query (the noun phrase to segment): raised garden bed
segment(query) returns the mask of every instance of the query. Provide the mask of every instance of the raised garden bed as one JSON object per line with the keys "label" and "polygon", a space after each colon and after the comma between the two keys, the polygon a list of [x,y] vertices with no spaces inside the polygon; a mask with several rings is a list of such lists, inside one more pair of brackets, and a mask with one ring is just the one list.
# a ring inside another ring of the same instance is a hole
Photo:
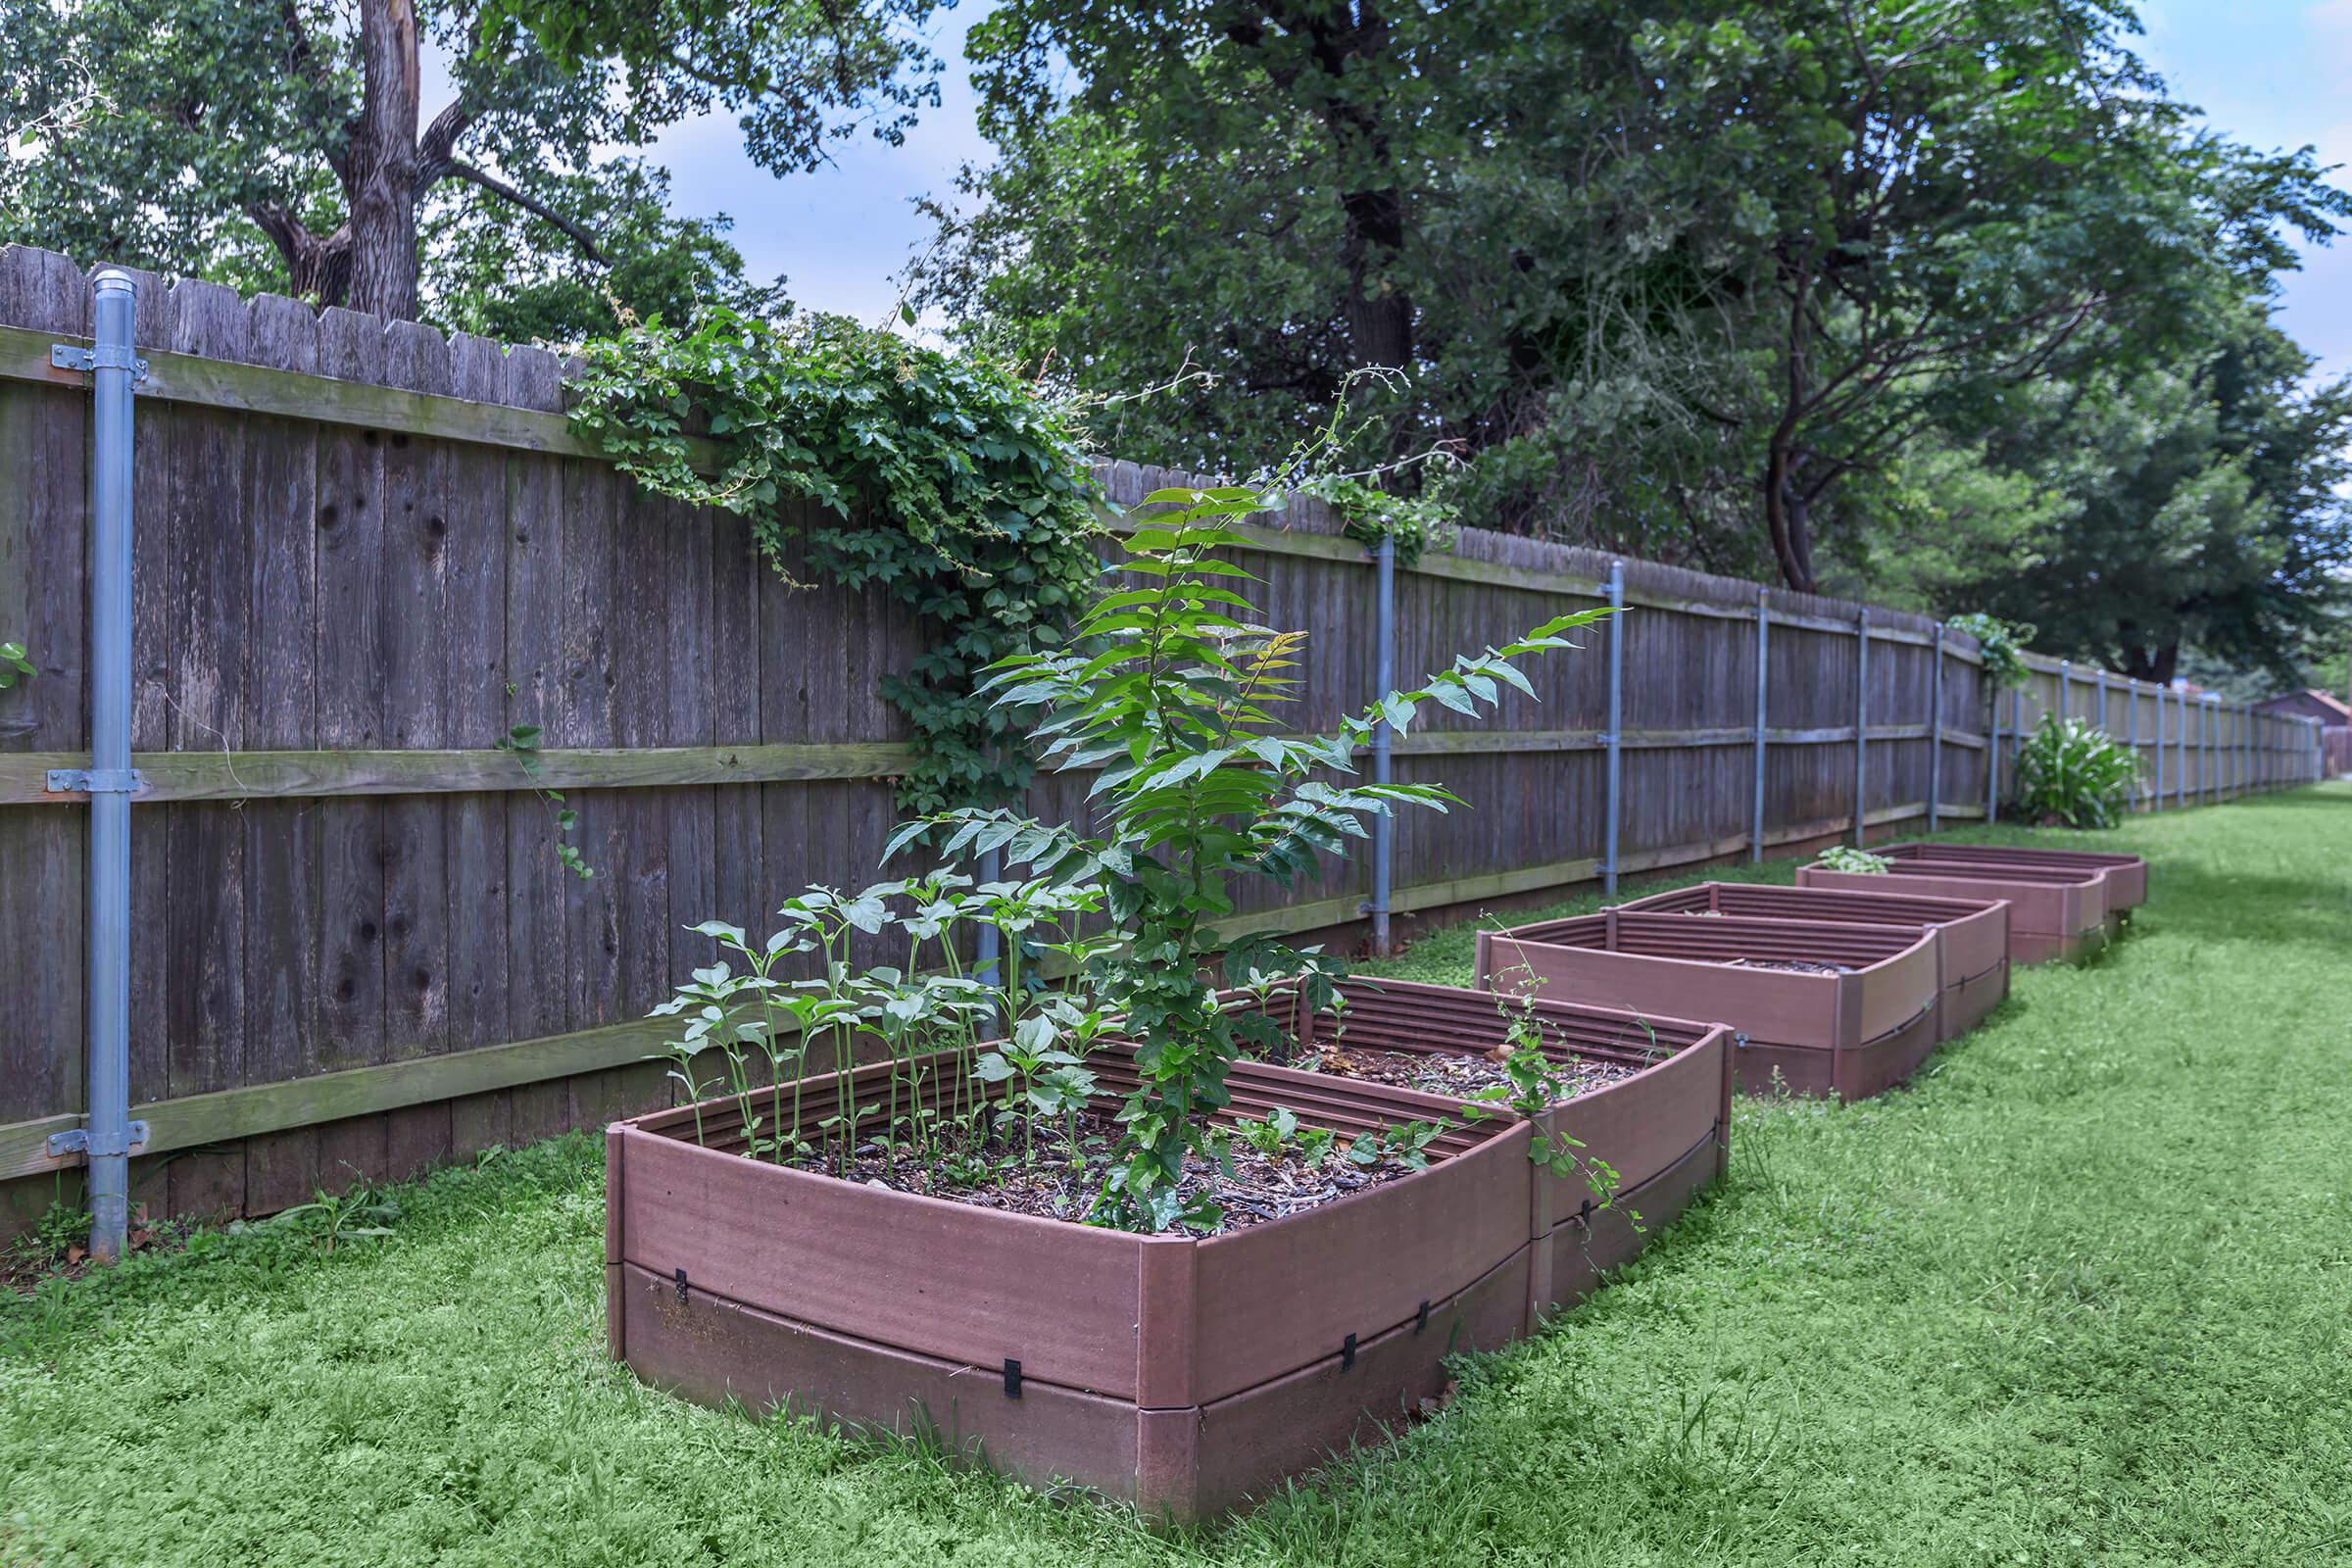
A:
{"label": "raised garden bed", "polygon": [[1937,1044],[1937,946],[1926,930],[1739,918],[1693,919],[1685,914],[1612,911],[1478,934],[1478,982],[1487,989],[1537,994],[1640,1013],[1704,1017],[1728,1024],[1742,1037],[1735,1059],[1738,1084],[1749,1093],[1769,1092],[1776,1081],[1794,1092],[1865,1099],[1906,1079]]}
{"label": "raised garden bed", "polygon": [[1305,1013],[1289,989],[1254,1004],[1274,1015],[1298,1065],[1318,1076],[1359,1083],[1372,1072],[1406,1077],[1467,1102],[1486,1085],[1507,1081],[1494,1054],[1511,1039],[1512,1023],[1523,1015],[1570,1093],[1532,1117],[1538,1137],[1571,1140],[1576,1160],[1588,1168],[1605,1165],[1618,1179],[1613,1197],[1600,1203],[1582,1173],[1535,1165],[1531,1238],[1538,1244],[1531,1273],[1531,1319],[1588,1297],[1605,1273],[1631,1259],[1654,1231],[1675,1217],[1727,1168],[1733,1059],[1733,1032],[1725,1026],[1597,1007],[1542,996],[1501,1007],[1492,993],[1401,981],[1356,979],[1338,986],[1346,1006],[1333,1013]]}
{"label": "raised garden bed", "polygon": [[1946,1043],[1973,1028],[2007,996],[2009,985],[2008,935],[2009,913],[2006,902],[1935,898],[1892,892],[1850,892],[1823,888],[1710,882],[1641,898],[1618,906],[1623,910],[1711,916],[1791,919],[1852,925],[1901,926],[1934,930],[1939,952],[1938,1034]]}
{"label": "raised garden bed", "polygon": [[1942,861],[1948,863],[2020,865],[2104,872],[2106,905],[2109,914],[2126,913],[2146,901],[2147,867],[2144,858],[2124,854],[1934,842],[1906,842],[1881,847],[1873,852],[1888,858]]}
{"label": "raised garden bed", "polygon": [[[1207,1239],[1146,1236],[911,1194],[745,1157],[737,1103],[730,1098],[635,1118],[609,1128],[607,1267],[611,1350],[650,1382],[704,1401],[790,1407],[878,1431],[927,1436],[1036,1485],[1078,1484],[1174,1520],[1214,1515],[1399,1423],[1444,1390],[1446,1353],[1497,1346],[1526,1332],[1535,1296],[1530,1128],[1508,1117],[1446,1132],[1427,1168],[1298,1213]],[[1233,1071],[1231,1116],[1268,1116],[1277,1105],[1343,1136],[1448,1114],[1454,1102],[1406,1090],[1246,1062]],[[1104,1109],[1130,1085],[1113,1047],[1095,1053]],[[837,1102],[831,1079],[805,1081],[803,1115],[820,1121]],[[853,1104],[877,1097],[887,1066],[853,1075]]]}
{"label": "raised garden bed", "polygon": [[1890,860],[1885,873],[1845,872],[1815,864],[1797,868],[1797,886],[1868,893],[1897,891],[1925,896],[1968,900],[2003,900],[2009,903],[2009,954],[2013,962],[2028,963],[2076,958],[2095,950],[2108,939],[2107,873],[2104,869],[1899,858]]}

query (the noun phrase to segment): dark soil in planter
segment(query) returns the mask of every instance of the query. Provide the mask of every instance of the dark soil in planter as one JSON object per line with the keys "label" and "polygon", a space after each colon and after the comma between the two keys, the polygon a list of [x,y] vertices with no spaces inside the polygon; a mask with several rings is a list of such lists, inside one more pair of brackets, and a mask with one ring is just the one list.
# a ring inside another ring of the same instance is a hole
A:
{"label": "dark soil in planter", "polygon": [[[947,1164],[868,1144],[859,1147],[845,1177],[836,1152],[813,1152],[783,1163],[805,1172],[980,1207],[1060,1220],[1085,1221],[1095,1204],[1106,1170],[1102,1154],[1116,1143],[1119,1130],[1111,1116],[1094,1108],[1078,1118],[1078,1142],[1087,1158],[1071,1158],[1065,1127],[1040,1123],[1033,1160],[1025,1152],[1018,1128],[994,1130],[980,1152],[989,1168],[969,1175]],[[1233,1170],[1193,1155],[1178,1193],[1188,1203],[1204,1198],[1224,1210],[1221,1224],[1204,1234],[1225,1234],[1292,1215],[1411,1174],[1411,1168],[1391,1157],[1363,1166],[1348,1158],[1346,1140],[1336,1140],[1330,1152],[1312,1164],[1296,1149],[1274,1157],[1235,1139],[1229,1145]]]}
{"label": "dark soil in planter", "polygon": [[1850,974],[1856,972],[1852,966],[1838,963],[1740,957],[1729,960],[1725,966],[1807,973],[1836,974]]}
{"label": "dark soil in planter", "polygon": [[[1462,1054],[1347,1047],[1343,1045],[1290,1063],[1298,1069],[1372,1082],[1378,1082],[1467,1101],[1494,1087],[1509,1089],[1511,1080],[1502,1063],[1490,1054]],[[1577,1056],[1553,1064],[1562,1079],[1563,1101],[1631,1077],[1641,1069],[1636,1064],[1603,1058]]]}

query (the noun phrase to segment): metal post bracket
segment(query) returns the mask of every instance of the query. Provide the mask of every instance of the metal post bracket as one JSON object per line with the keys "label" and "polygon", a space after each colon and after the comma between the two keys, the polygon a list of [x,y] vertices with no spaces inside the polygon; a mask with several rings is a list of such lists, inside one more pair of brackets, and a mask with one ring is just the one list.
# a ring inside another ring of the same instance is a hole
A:
{"label": "metal post bracket", "polygon": [[111,346],[89,347],[58,343],[51,346],[51,361],[53,368],[68,371],[92,373],[101,368],[118,368],[131,371],[134,384],[147,378],[150,364],[126,349]]}
{"label": "metal post bracket", "polygon": [[120,1147],[92,1147],[89,1129],[76,1128],[49,1135],[45,1145],[48,1157],[56,1160],[115,1154],[130,1154],[142,1150],[149,1140],[149,1125],[142,1119],[127,1123],[126,1136]]}
{"label": "metal post bracket", "polygon": [[135,794],[144,789],[144,778],[136,768],[115,769],[49,769],[45,777],[45,790],[50,793]]}

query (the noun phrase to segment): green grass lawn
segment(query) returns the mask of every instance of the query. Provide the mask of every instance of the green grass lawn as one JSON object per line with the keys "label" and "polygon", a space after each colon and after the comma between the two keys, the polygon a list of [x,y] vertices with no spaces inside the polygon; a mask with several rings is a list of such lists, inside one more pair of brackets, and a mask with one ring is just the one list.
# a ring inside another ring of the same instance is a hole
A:
{"label": "green grass lawn", "polygon": [[[393,1236],[324,1251],[301,1226],[256,1227],[0,1305],[0,1564],[715,1563],[1001,1564],[1194,1562],[1380,1564],[1988,1563],[2304,1564],[2352,1558],[2352,790],[2333,787],[2144,820],[2091,842],[2145,852],[2156,869],[2133,935],[2092,966],[2020,972],[2011,1004],[1903,1091],[1863,1105],[1747,1104],[1737,1121],[1733,1179],[1598,1297],[1537,1340],[1472,1365],[1445,1416],[1216,1532],[1165,1538],[1107,1508],[1062,1501],[786,1422],[706,1411],[647,1391],[603,1358],[600,1152],[586,1136],[507,1154],[404,1191]],[[1467,934],[1434,936],[1395,968],[1424,979],[1466,979]]]}

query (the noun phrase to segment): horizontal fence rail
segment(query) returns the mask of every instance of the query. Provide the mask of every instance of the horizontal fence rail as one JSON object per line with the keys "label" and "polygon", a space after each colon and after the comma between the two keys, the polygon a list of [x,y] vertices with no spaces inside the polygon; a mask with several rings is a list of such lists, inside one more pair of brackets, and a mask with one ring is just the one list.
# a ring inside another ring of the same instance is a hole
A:
{"label": "horizontal fence rail", "polygon": [[[684,928],[712,916],[753,928],[801,888],[871,881],[915,739],[877,689],[926,647],[925,629],[882,591],[795,590],[760,561],[744,521],[643,495],[568,431],[553,355],[207,285],[141,278],[133,585],[131,1096],[145,1131],[133,1193],[154,1211],[263,1212],[343,1184],[618,1117],[667,1099],[650,1009],[710,947]],[[2018,740],[2046,711],[2099,719],[2144,756],[2149,809],[2304,780],[2319,766],[2315,729],[2037,660],[2029,689],[1986,697],[1976,645],[1928,618],[1473,529],[1393,574],[1393,639],[1402,680],[1622,588],[1619,658],[1596,626],[1582,650],[1529,662],[1542,702],[1509,692],[1490,728],[1442,712],[1394,740],[1396,778],[1447,784],[1469,807],[1396,821],[1385,907],[1401,928],[1591,883],[1988,815],[2008,797]],[[0,936],[18,980],[0,1022],[0,1232],[35,1214],[58,1191],[49,1138],[83,1124],[88,661],[88,377],[51,358],[89,341],[88,278],[64,257],[12,248],[0,264],[0,637],[24,642],[40,673],[0,696]],[[1242,530],[1265,619],[1311,631],[1288,726],[1326,735],[1371,700],[1377,570],[1325,506],[1308,500]],[[1374,893],[1367,865],[1349,861],[1249,904],[1228,930],[1355,928]],[[1047,769],[1030,794],[1039,814],[1083,821],[1090,778]],[[1117,508],[1184,475],[1115,463],[1101,477]],[[547,789],[565,795],[588,880],[559,865]],[[539,726],[530,767],[498,741],[515,725]]]}

